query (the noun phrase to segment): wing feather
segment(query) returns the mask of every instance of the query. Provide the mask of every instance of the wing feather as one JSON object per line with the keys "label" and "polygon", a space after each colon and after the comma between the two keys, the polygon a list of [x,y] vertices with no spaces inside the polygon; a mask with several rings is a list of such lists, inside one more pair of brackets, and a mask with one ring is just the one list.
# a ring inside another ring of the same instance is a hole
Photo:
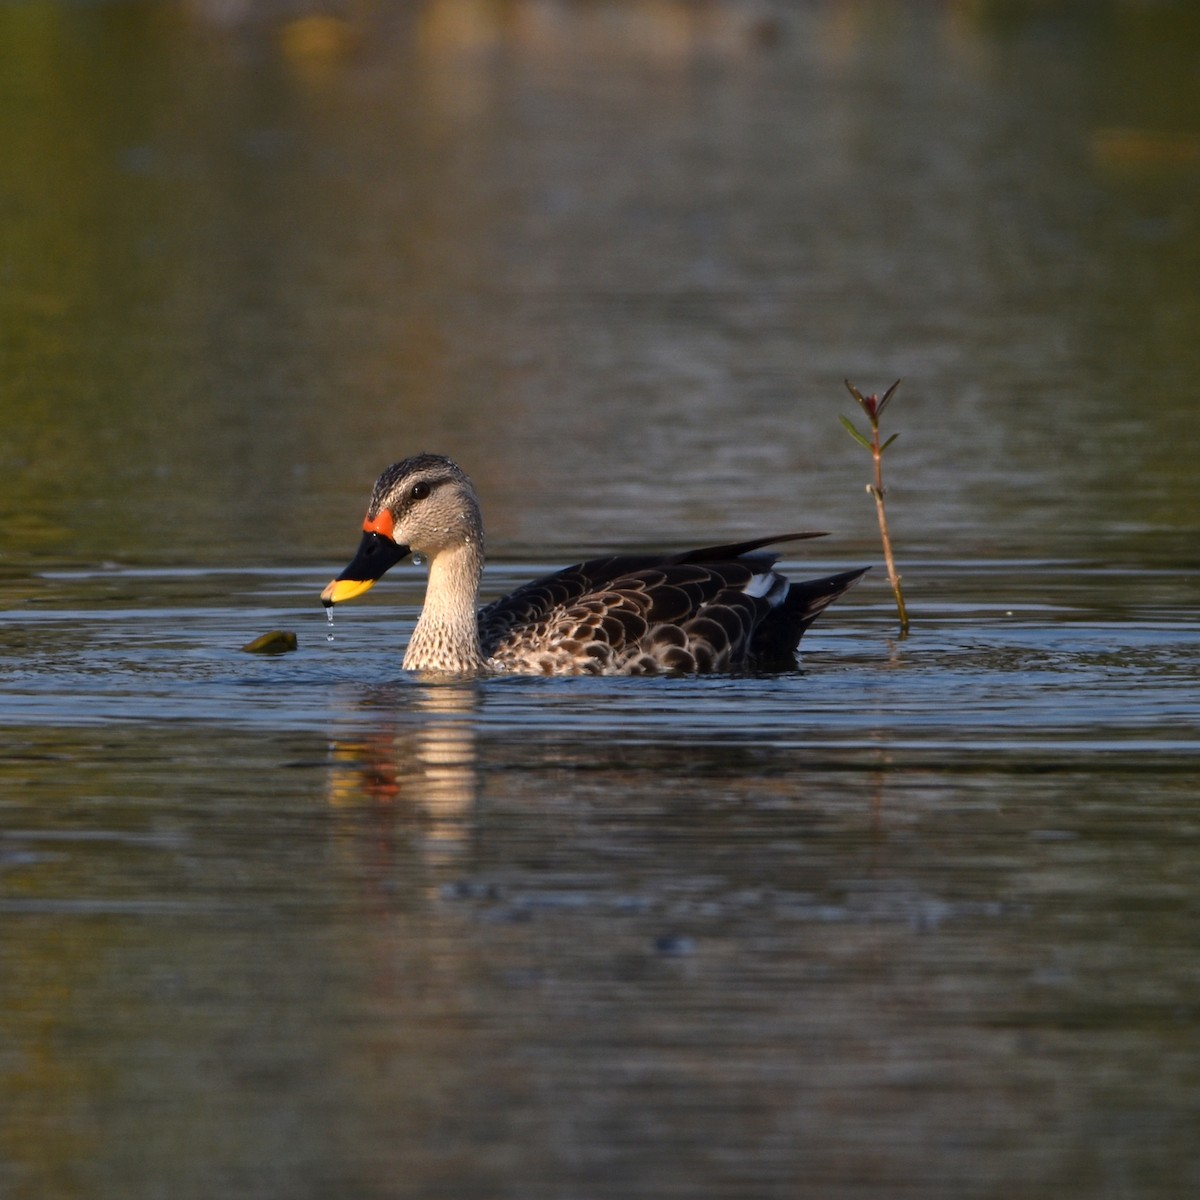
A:
{"label": "wing feather", "polygon": [[658,670],[690,672],[727,669],[755,662],[785,663],[802,633],[821,610],[856,580],[861,571],[788,586],[788,581],[772,569],[779,555],[764,551],[764,547],[823,535],[814,533],[797,533],[698,549],[670,556],[620,555],[590,560],[531,581],[479,610],[479,628],[484,655],[501,663],[536,662],[543,670],[614,671],[637,673]]}

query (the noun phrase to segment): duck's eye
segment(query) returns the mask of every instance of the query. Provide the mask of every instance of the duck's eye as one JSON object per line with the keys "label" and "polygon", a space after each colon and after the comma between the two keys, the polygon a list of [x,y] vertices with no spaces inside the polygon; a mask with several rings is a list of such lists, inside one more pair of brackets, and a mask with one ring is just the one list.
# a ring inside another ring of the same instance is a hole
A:
{"label": "duck's eye", "polygon": [[431,486],[426,482],[417,482],[410,488],[410,498],[414,500],[421,500],[427,498],[431,492]]}

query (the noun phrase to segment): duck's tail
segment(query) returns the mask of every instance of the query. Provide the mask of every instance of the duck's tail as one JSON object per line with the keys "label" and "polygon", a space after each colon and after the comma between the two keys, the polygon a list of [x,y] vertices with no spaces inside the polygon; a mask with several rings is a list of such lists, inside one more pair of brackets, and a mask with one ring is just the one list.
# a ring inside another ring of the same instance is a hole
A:
{"label": "duck's tail", "polygon": [[787,670],[795,667],[795,651],[804,633],[824,610],[853,586],[871,568],[862,568],[811,580],[792,582],[783,601],[774,608],[756,631],[751,650],[755,666],[765,670]]}

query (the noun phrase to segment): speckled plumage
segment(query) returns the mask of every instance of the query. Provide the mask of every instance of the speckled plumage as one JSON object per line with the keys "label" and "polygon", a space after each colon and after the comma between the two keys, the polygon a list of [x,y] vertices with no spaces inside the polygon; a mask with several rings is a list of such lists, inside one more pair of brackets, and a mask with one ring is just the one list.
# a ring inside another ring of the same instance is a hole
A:
{"label": "speckled plumage", "polygon": [[[389,467],[375,484],[365,524],[368,531],[358,558],[325,592],[326,603],[334,602],[339,581],[372,580],[409,552],[428,558],[430,574],[425,603],[404,658],[406,669],[439,673],[632,674],[791,669],[795,664],[795,648],[808,625],[864,573],[860,570],[792,583],[773,568],[778,556],[765,546],[819,535],[793,534],[669,555],[623,555],[589,560],[533,581],[476,611],[478,588],[484,561],[483,529],[476,495],[468,477],[448,458],[423,453]],[[367,542],[384,534],[392,541],[383,548]]]}

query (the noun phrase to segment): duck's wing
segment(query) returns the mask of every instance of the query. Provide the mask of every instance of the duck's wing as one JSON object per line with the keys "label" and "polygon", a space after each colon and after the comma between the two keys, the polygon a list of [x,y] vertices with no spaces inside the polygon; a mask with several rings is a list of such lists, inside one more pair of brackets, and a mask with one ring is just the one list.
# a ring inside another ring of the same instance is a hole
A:
{"label": "duck's wing", "polygon": [[[483,655],[505,669],[554,673],[640,673],[660,670],[702,672],[742,667],[757,661],[756,632],[767,626],[771,654],[797,620],[767,622],[774,610],[786,606],[789,582],[772,569],[778,555],[761,550],[767,545],[818,535],[794,534],[696,550],[670,556],[626,555],[590,560],[532,581],[484,608],[478,615]],[[827,595],[796,632],[792,647],[817,614],[839,591]]]}
{"label": "duck's wing", "polygon": [[[808,531],[779,535],[773,535],[742,542],[695,549],[667,558],[658,557],[655,561],[673,563],[700,563],[729,561],[747,556],[764,547],[828,536],[825,531]],[[771,562],[775,561],[779,556],[771,555]]]}
{"label": "duck's wing", "polygon": [[[768,572],[779,556],[772,554],[754,554],[765,546],[825,535],[821,533],[794,533],[686,551],[675,555],[649,554],[625,554],[589,560],[543,576],[486,605],[479,614],[481,640],[485,651],[511,637],[524,635],[589,596],[610,592],[614,586],[647,570],[669,571],[673,568],[701,564],[731,564],[749,555],[734,571],[740,577],[745,566],[752,572]],[[644,580],[628,585],[635,591],[644,591],[649,581]],[[674,572],[677,577],[687,576],[689,572]]]}

